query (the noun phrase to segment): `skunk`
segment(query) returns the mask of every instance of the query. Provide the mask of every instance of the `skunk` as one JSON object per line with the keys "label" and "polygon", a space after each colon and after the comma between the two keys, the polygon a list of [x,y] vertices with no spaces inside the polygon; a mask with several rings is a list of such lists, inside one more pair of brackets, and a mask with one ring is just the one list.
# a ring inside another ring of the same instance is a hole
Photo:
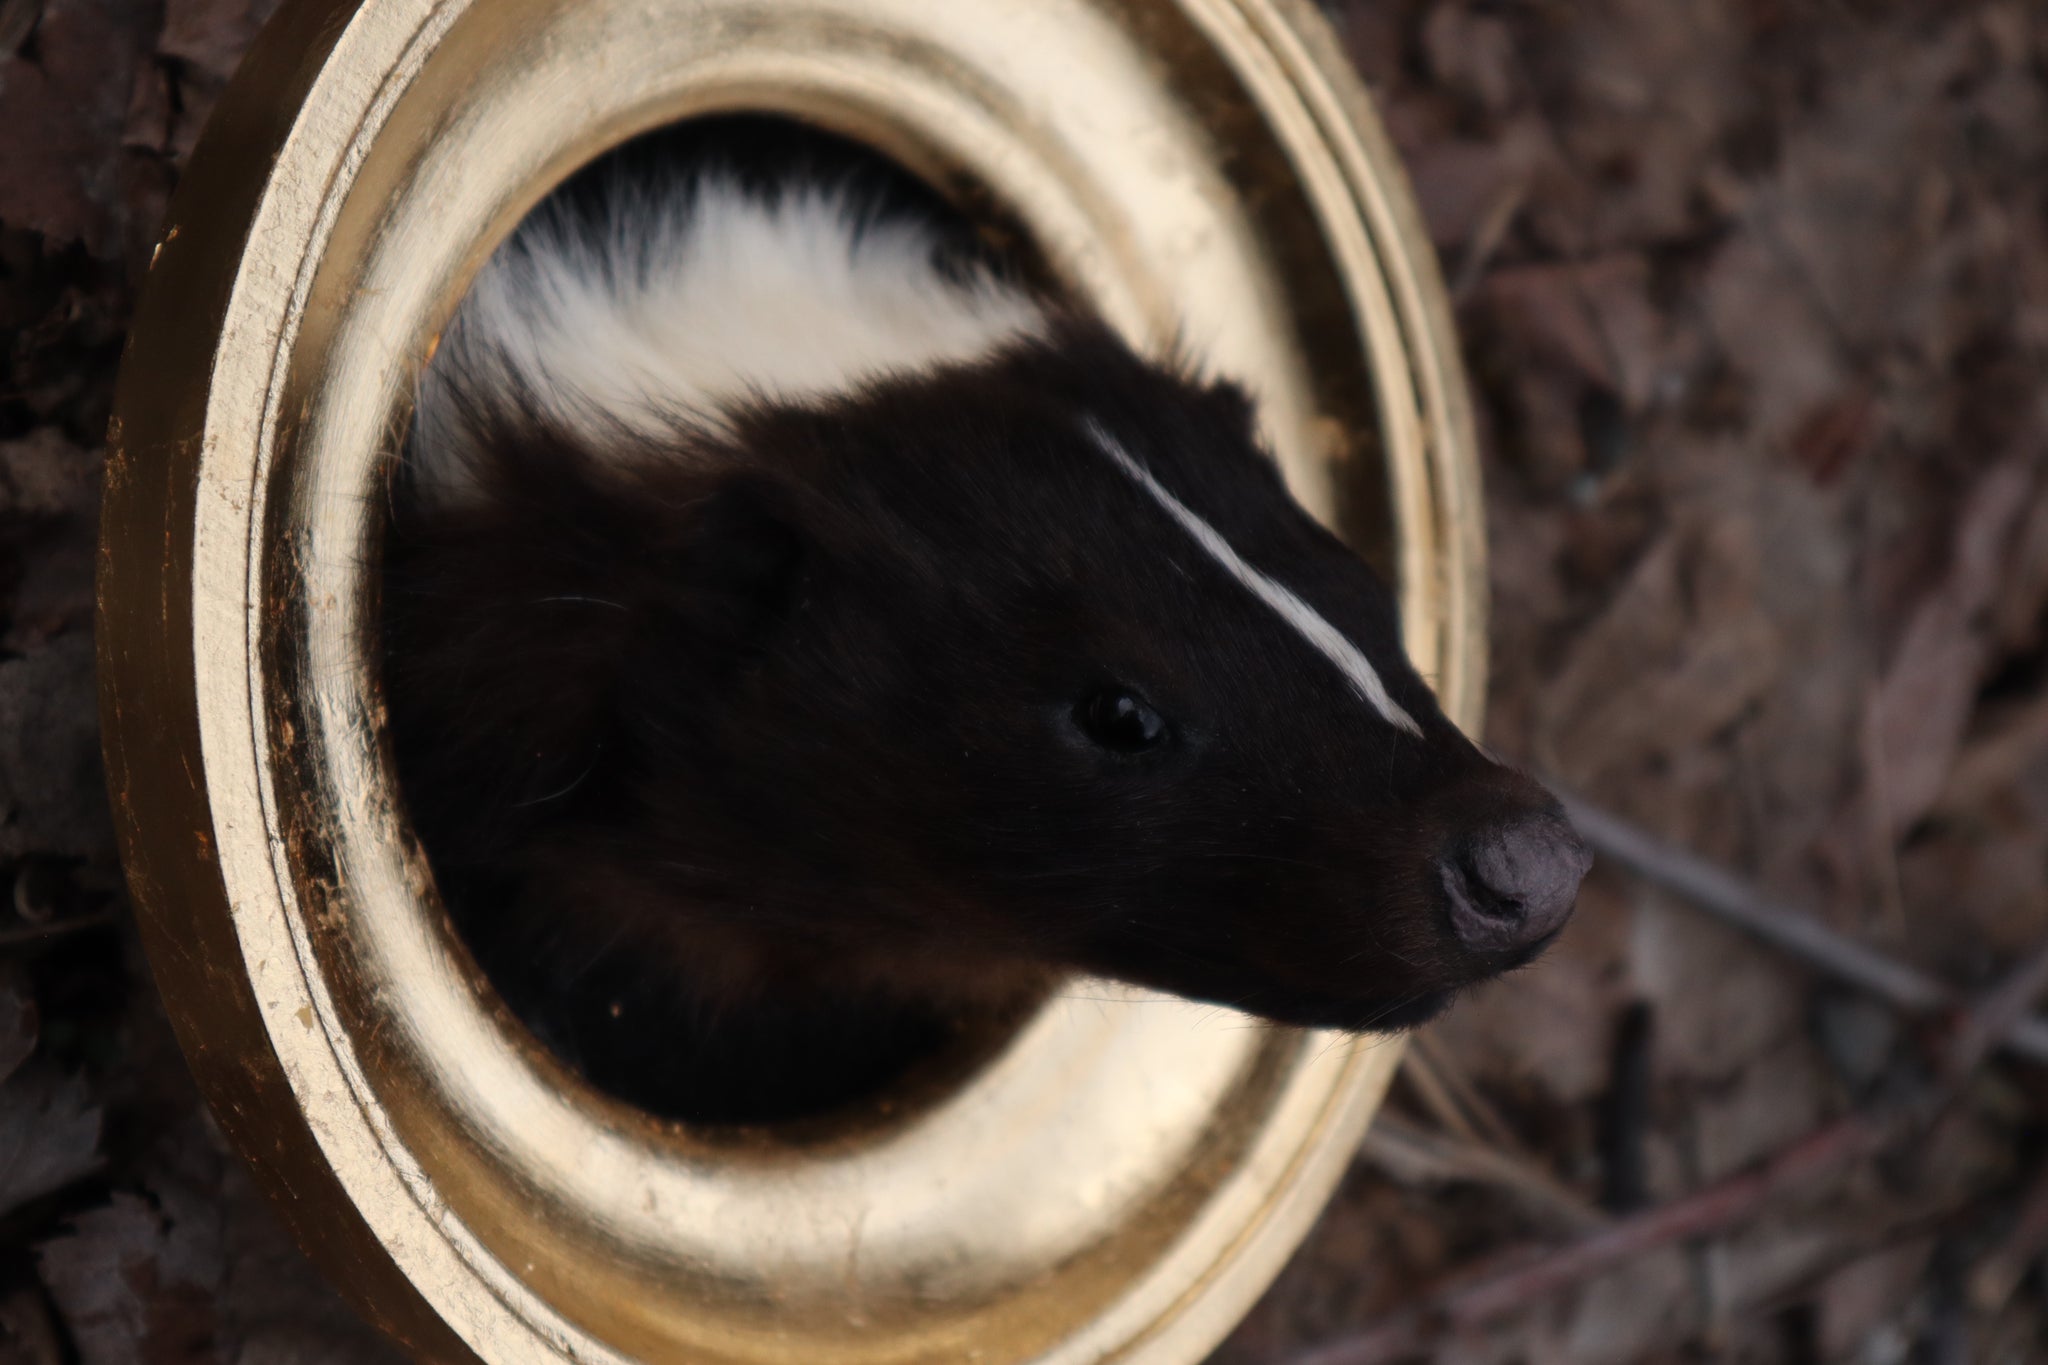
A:
{"label": "skunk", "polygon": [[415,420],[393,480],[382,624],[391,737],[402,790],[458,930],[511,1010],[599,1088],[657,1113],[708,1123],[775,1121],[846,1106],[989,1022],[1016,1017],[1072,973],[1099,974],[1295,1025],[1390,1031],[1429,1019],[1466,986],[1533,959],[1565,923],[1590,858],[1551,796],[1461,735],[1406,658],[1388,586],[1288,496],[1243,389],[1137,353],[1096,319],[1027,284],[936,197],[901,172],[818,134],[790,133],[798,152],[750,159],[642,146],[590,167],[540,206],[486,264],[421,378]]}

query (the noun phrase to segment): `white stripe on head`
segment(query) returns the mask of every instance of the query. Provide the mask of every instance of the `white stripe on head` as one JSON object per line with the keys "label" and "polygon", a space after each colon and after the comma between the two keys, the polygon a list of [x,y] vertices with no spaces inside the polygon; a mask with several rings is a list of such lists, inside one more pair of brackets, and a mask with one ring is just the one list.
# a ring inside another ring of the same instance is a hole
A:
{"label": "white stripe on head", "polygon": [[432,486],[461,494],[475,434],[450,384],[467,381],[488,405],[525,397],[605,450],[622,431],[662,440],[683,424],[725,431],[733,408],[755,401],[817,402],[881,380],[977,362],[1046,331],[1047,317],[1036,299],[986,268],[946,271],[935,227],[915,218],[876,218],[857,189],[795,183],[766,200],[727,176],[713,175],[648,192],[617,181],[609,193],[615,221],[595,229],[559,200],[546,201],[491,258],[472,287],[421,385],[414,456]]}
{"label": "white stripe on head", "polygon": [[1250,592],[1283,619],[1342,672],[1354,691],[1391,725],[1421,738],[1423,732],[1411,715],[1392,699],[1375,667],[1354,644],[1302,599],[1242,559],[1217,531],[1168,491],[1101,425],[1091,420],[1086,426],[1096,443],[1125,473],[1163,507],[1204,551]]}

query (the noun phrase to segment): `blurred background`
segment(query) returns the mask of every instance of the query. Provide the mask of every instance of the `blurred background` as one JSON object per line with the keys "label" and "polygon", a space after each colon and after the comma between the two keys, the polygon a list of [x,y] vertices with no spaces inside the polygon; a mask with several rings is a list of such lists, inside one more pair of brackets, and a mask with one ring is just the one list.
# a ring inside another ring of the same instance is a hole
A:
{"label": "blurred background", "polygon": [[[1481,408],[1494,569],[1492,744],[1577,795],[1603,854],[1570,932],[1540,966],[1480,991],[1427,1031],[1328,1214],[1216,1365],[1365,1365],[1369,1362],[2021,1362],[2048,1358],[2048,1028],[2030,1012],[2048,999],[2048,282],[2048,8],[2026,0],[1345,0],[1325,5],[1404,153],[1454,297]],[[100,450],[125,326],[166,200],[207,112],[273,0],[0,0],[0,1365],[366,1365],[395,1358],[305,1270],[198,1107],[130,932],[99,774],[92,672],[91,575]]]}

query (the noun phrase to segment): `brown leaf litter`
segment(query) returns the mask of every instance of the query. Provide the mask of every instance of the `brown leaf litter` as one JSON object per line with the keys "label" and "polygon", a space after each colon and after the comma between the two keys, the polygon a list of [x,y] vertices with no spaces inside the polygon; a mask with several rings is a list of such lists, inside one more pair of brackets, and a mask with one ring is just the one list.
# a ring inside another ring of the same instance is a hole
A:
{"label": "brown leaf litter", "polygon": [[[1331,0],[1327,5],[1403,153],[1456,296],[1482,422],[1495,595],[1490,743],[1968,995],[2048,936],[2048,295],[2048,17],[2023,0]],[[333,1365],[390,1358],[299,1259],[199,1115],[121,911],[97,762],[89,641],[94,488],[119,347],[170,185],[271,0],[0,0],[0,893],[0,993],[0,1361]],[[1216,1360],[1274,1365],[1393,1316],[1463,1277],[1526,1276],[1631,1184],[1648,1211],[1677,1207],[1926,1074],[1944,1039],[1612,867],[1596,870],[1574,927],[1544,963],[1476,993],[1434,1031],[1429,1076],[1397,1085],[1387,1142],[1369,1146],[1308,1243]],[[1988,1060],[1919,1143],[1850,1162],[1761,1210],[1422,1341],[1445,1362],[2019,1360],[2048,1355],[2048,1287],[2020,1210],[2041,1183],[2042,1077],[2024,1062]]]}

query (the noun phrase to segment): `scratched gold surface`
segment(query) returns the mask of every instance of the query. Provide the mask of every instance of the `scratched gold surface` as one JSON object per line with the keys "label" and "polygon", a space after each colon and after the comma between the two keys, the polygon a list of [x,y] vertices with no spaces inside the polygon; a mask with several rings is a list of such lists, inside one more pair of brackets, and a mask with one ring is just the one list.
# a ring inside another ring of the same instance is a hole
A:
{"label": "scratched gold surface", "polygon": [[204,1092],[309,1252],[356,1303],[428,1360],[921,1365],[925,1362],[1194,1362],[1262,1291],[1321,1208],[1380,1098],[1399,1048],[1256,1027],[1225,1013],[1091,984],[1048,1008],[955,1090],[801,1140],[732,1141],[658,1124],[595,1096],[503,1018],[444,924],[388,774],[373,656],[380,481],[422,360],[478,264],[528,207],[578,164],[633,133],[705,111],[780,110],[869,140],[1028,243],[1048,275],[1148,348],[1183,340],[1262,396],[1271,439],[1299,496],[1399,580],[1411,650],[1457,719],[1477,724],[1485,664],[1482,524],[1467,402],[1441,287],[1400,171],[1357,82],[1308,0],[286,0],[222,102],[174,202],[125,364],[108,466],[100,576],[102,698],[110,788],[146,941],[169,1010]]}

